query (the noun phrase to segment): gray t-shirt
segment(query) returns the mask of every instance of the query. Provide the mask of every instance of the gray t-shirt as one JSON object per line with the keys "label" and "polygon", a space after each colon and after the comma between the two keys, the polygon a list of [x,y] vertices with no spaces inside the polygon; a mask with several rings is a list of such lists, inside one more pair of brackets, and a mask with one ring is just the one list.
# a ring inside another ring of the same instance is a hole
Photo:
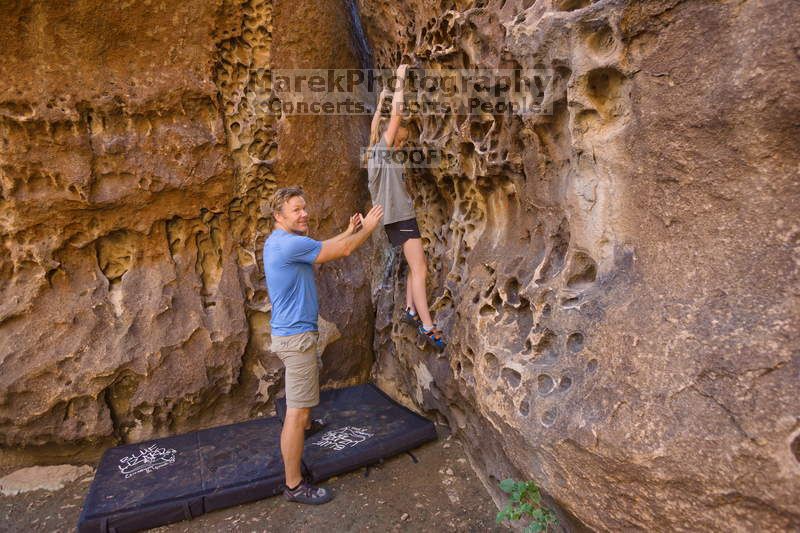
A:
{"label": "gray t-shirt", "polygon": [[413,202],[406,189],[404,181],[402,165],[392,160],[388,154],[385,140],[382,135],[380,141],[373,147],[373,151],[368,161],[368,168],[369,188],[373,205],[382,205],[384,210],[383,223],[387,225],[399,221],[415,218]]}

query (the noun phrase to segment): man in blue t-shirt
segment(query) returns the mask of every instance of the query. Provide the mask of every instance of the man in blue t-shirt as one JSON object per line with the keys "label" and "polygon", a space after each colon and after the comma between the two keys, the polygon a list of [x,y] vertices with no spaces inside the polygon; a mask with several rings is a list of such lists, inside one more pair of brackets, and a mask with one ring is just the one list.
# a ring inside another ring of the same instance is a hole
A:
{"label": "man in blue t-shirt", "polygon": [[271,325],[272,349],[283,361],[286,371],[285,375],[287,411],[281,434],[281,451],[285,468],[285,495],[289,501],[312,504],[321,504],[332,500],[332,493],[327,489],[315,487],[304,481],[301,474],[301,458],[306,430],[311,429],[310,409],[319,403],[319,368],[317,362],[318,328],[317,324],[318,304],[313,265],[345,257],[364,243],[381,221],[383,210],[379,205],[373,207],[366,216],[356,214],[352,216],[348,227],[342,234],[325,241],[317,241],[306,236],[308,229],[308,214],[302,189],[293,187],[278,189],[271,198],[270,206],[275,223],[274,229],[264,244],[263,257],[268,291],[272,305]]}

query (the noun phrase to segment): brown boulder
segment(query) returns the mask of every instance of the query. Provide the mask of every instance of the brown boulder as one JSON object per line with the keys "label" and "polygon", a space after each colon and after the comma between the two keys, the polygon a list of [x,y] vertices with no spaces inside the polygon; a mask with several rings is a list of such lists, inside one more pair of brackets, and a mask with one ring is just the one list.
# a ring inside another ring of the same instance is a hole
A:
{"label": "brown boulder", "polygon": [[376,378],[382,386],[433,414],[441,412],[468,443],[473,461],[491,489],[504,477],[534,479],[576,520],[597,530],[786,530],[800,527],[798,390],[800,183],[797,178],[798,124],[800,113],[797,27],[800,9],[795,3],[770,3],[527,1],[454,2],[441,10],[427,2],[405,2],[401,8],[378,1],[359,1],[378,67],[391,67],[402,57],[429,69],[518,68],[547,70],[554,78],[544,95],[553,112],[534,116],[477,114],[419,118],[420,139],[459,162],[457,169],[419,169],[410,176],[432,273],[430,290],[437,319],[451,340],[443,356],[423,346],[410,328],[397,322],[405,293],[396,271],[376,280]]}

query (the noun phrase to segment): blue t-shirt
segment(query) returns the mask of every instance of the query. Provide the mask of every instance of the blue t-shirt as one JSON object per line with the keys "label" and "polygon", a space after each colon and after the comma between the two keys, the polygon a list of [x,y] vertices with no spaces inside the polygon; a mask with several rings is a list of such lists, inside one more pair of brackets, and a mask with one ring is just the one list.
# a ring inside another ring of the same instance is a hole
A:
{"label": "blue t-shirt", "polygon": [[318,301],[314,277],[313,264],[322,248],[322,243],[305,236],[296,235],[276,228],[264,243],[263,260],[268,291],[272,305],[272,311],[270,323],[273,336],[286,336],[309,331],[317,331]]}

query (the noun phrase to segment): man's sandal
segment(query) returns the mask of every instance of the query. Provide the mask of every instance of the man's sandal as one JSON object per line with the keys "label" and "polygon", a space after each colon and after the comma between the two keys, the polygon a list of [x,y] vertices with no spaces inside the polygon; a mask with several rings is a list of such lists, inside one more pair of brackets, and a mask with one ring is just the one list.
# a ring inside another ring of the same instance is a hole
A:
{"label": "man's sandal", "polygon": [[418,325],[418,333],[423,336],[426,341],[440,351],[444,350],[446,346],[446,343],[443,338],[443,332],[434,325],[430,330],[426,330],[422,325]]}

